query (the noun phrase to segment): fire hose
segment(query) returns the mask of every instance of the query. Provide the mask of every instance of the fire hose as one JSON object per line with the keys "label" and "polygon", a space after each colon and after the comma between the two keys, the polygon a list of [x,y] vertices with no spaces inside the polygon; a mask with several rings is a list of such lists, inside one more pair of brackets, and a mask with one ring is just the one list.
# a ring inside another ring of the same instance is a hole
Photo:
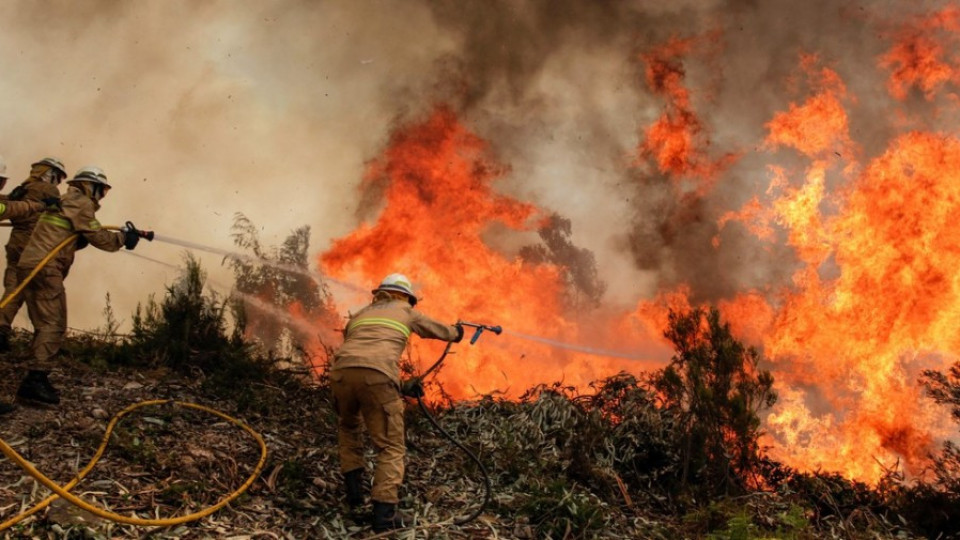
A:
{"label": "fire hose", "polygon": [[[5,456],[54,493],[32,507],[0,524],[0,531],[6,530],[22,520],[48,506],[59,497],[79,508],[104,519],[125,524],[143,526],[172,526],[201,519],[221,509],[245,492],[257,478],[265,465],[268,452],[265,442],[261,435],[241,421],[217,410],[193,403],[173,400],[148,400],[131,405],[117,413],[109,423],[97,451],[89,462],[69,483],[61,486],[40,472],[0,437],[0,450]],[[146,519],[121,515],[93,505],[69,492],[90,473],[104,453],[116,425],[123,417],[139,408],[158,405],[171,405],[198,410],[214,415],[243,430],[253,437],[260,447],[261,456],[253,471],[241,486],[215,504],[193,513],[173,518],[157,519]],[[59,251],[77,239],[78,234],[72,234],[51,250],[11,294],[0,302],[0,310],[14,298]],[[124,227],[109,226],[104,229],[122,231],[137,230],[128,222]],[[137,231],[139,236],[148,240],[153,240],[153,231]]]}
{"label": "fire hose", "polygon": [[[469,456],[472,461],[477,464],[484,480],[484,497],[482,503],[470,515],[453,520],[456,525],[461,525],[471,522],[481,514],[488,504],[491,496],[491,483],[487,470],[477,455],[446,431],[424,405],[421,391],[416,396],[419,408],[434,428],[438,431],[447,439]],[[475,344],[485,329],[499,335],[503,329],[499,326],[491,326],[461,321],[457,321],[459,325],[476,328],[470,341],[471,345]],[[448,342],[438,360],[432,365],[418,378],[421,382],[441,365],[451,349],[453,342]]]}

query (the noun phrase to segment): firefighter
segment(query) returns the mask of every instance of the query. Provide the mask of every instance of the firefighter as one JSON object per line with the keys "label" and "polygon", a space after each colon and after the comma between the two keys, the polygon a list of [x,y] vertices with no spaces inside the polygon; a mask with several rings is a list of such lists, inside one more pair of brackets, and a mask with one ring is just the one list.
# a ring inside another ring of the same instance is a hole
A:
{"label": "firefighter", "polygon": [[67,309],[65,289],[63,283],[73,262],[76,251],[90,245],[105,251],[114,252],[123,247],[132,251],[139,240],[139,232],[131,225],[123,232],[104,230],[95,217],[101,201],[111,187],[104,172],[96,167],[83,167],[67,182],[70,186],[61,199],[60,209],[41,214],[17,265],[18,278],[22,281],[54,248],[73,234],[77,234],[77,239],[64,247],[39,272],[24,290],[29,316],[34,328],[34,336],[31,345],[32,359],[28,366],[28,372],[17,390],[17,397],[27,401],[51,405],[59,404],[59,393],[49,380],[48,376],[53,367],[53,358],[59,351],[66,328]]}
{"label": "firefighter", "polygon": [[[45,157],[31,165],[29,177],[10,193],[8,200],[39,201],[60,196],[58,185],[68,176],[62,161],[52,157]],[[3,277],[4,299],[21,283],[17,276],[17,263],[36,223],[39,215],[35,214],[28,217],[11,220],[13,226],[5,249],[7,264]],[[18,295],[9,301],[5,307],[0,310],[0,353],[10,351],[9,341],[15,316],[24,302],[23,295]]]}
{"label": "firefighter", "polygon": [[[0,220],[7,219],[25,219],[38,214],[50,206],[52,208],[59,204],[59,198],[55,197],[48,197],[41,201],[29,201],[3,200],[0,204]],[[8,413],[15,409],[14,404],[8,403],[0,402],[0,415]],[[0,167],[0,189],[2,189],[7,180],[5,173],[5,168]],[[0,165],[2,165],[2,160],[0,160]]]}
{"label": "firefighter", "polygon": [[[405,444],[399,361],[412,332],[424,338],[458,342],[464,337],[460,324],[446,325],[433,320],[414,309],[417,302],[410,281],[402,274],[390,274],[374,289],[372,303],[351,316],[344,331],[345,341],[335,354],[330,374],[335,408],[338,415],[338,435],[340,462],[344,477],[347,503],[352,510],[363,504],[364,499],[362,490],[364,466],[361,424],[365,425],[376,452],[376,462],[371,495],[373,502],[373,527],[376,533],[403,527],[403,521],[397,509],[399,487],[403,480]],[[414,385],[405,384],[402,391],[407,395],[423,395],[417,381]]]}

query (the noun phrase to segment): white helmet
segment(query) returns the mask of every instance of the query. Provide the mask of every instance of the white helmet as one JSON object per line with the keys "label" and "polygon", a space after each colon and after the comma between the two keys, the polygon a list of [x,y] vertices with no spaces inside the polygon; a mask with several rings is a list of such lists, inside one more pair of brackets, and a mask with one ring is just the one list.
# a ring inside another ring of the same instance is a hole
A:
{"label": "white helmet", "polygon": [[8,177],[6,173],[6,169],[7,169],[6,163],[2,156],[0,156],[0,178],[5,179],[9,178]]}
{"label": "white helmet", "polygon": [[45,165],[50,167],[56,170],[60,174],[62,178],[66,178],[68,174],[63,163],[58,159],[54,157],[46,157],[32,164],[31,163],[31,167],[39,165]]}
{"label": "white helmet", "polygon": [[107,188],[112,187],[107,183],[107,178],[103,170],[95,166],[87,166],[79,169],[71,180],[68,181],[68,184],[85,181],[103,185]]}
{"label": "white helmet", "polygon": [[408,300],[411,306],[415,306],[418,298],[414,295],[411,281],[405,275],[398,273],[394,273],[385,277],[377,288],[372,291],[374,293],[381,291],[390,291],[403,293],[408,296]]}

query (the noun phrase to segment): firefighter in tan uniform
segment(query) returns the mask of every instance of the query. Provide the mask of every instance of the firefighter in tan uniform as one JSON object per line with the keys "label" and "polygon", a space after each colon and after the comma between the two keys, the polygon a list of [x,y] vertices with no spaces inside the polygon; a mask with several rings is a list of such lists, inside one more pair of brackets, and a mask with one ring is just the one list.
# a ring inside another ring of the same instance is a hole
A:
{"label": "firefighter in tan uniform", "polygon": [[[28,178],[10,193],[8,200],[43,201],[60,195],[58,185],[68,176],[63,164],[58,158],[46,157],[31,165],[31,170]],[[10,295],[20,283],[17,274],[17,264],[21,254],[28,241],[39,216],[36,214],[23,218],[11,220],[13,227],[5,248],[7,264],[3,278],[4,298]],[[23,295],[18,295],[9,301],[5,307],[0,310],[0,353],[10,351],[9,341],[14,319],[24,301]]]}
{"label": "firefighter in tan uniform", "polygon": [[405,447],[399,361],[411,333],[427,338],[456,342],[462,339],[463,331],[459,324],[448,325],[437,322],[413,309],[417,301],[408,278],[400,274],[390,274],[373,292],[373,302],[351,317],[345,328],[345,341],[335,354],[330,376],[336,411],[339,417],[338,434],[340,462],[345,479],[347,502],[353,509],[363,503],[362,481],[364,466],[361,426],[365,425],[377,454],[371,497],[373,501],[373,529],[378,532],[403,527],[402,519],[397,511],[398,489],[403,480]]}
{"label": "firefighter in tan uniform", "polygon": [[[0,204],[0,220],[11,219],[24,219],[38,214],[43,211],[49,206],[54,206],[60,201],[55,197],[48,198],[42,201],[11,201],[4,197]],[[0,414],[7,414],[15,409],[13,404],[9,403],[0,402]],[[0,189],[2,189],[7,180],[5,173],[5,168],[0,169]]]}
{"label": "firefighter in tan uniform", "polygon": [[53,358],[59,351],[67,325],[67,304],[63,282],[73,262],[76,250],[84,248],[88,244],[105,251],[114,252],[123,247],[133,249],[139,240],[138,230],[130,226],[125,232],[104,230],[94,214],[100,207],[100,201],[111,187],[103,171],[96,167],[84,167],[68,183],[70,187],[61,199],[60,210],[41,214],[18,262],[18,276],[21,281],[58,245],[72,235],[77,234],[77,239],[64,247],[43,268],[25,288],[24,293],[30,319],[34,327],[34,335],[31,347],[33,359],[28,366],[29,371],[17,390],[17,398],[53,405],[60,403],[59,393],[47,378],[53,367]]}

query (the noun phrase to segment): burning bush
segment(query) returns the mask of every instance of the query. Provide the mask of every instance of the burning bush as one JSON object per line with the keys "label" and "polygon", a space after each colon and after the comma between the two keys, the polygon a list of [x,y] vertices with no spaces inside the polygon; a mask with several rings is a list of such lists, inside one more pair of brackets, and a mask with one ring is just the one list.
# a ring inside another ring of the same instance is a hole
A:
{"label": "burning bush", "polygon": [[[960,450],[954,442],[946,441],[939,455],[933,456],[932,469],[926,477],[912,485],[895,489],[893,495],[893,503],[901,514],[929,537],[957,537],[960,533]],[[954,363],[947,373],[934,370],[924,370],[921,382],[926,388],[928,395],[940,404],[949,406],[954,419],[960,422],[960,363]]]}
{"label": "burning bush", "polygon": [[687,312],[670,311],[666,336],[674,344],[676,351],[670,365],[654,375],[651,383],[666,410],[671,412],[677,422],[681,460],[681,486],[696,485],[709,494],[741,492],[755,483],[753,479],[759,455],[760,411],[773,405],[776,400],[771,373],[758,369],[759,356],[756,350],[746,347],[733,337],[728,324],[721,323],[719,311],[715,309],[707,311],[698,308]]}

